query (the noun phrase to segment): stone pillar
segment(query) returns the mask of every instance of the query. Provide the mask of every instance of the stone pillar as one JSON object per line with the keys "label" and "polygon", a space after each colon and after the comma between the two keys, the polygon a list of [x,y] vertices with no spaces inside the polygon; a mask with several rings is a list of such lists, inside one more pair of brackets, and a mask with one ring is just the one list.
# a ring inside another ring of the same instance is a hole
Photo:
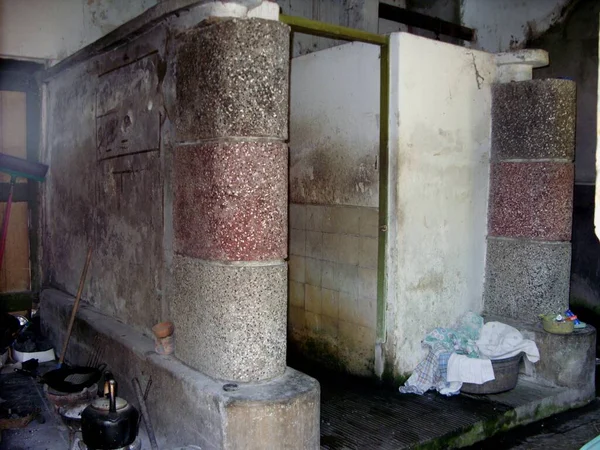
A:
{"label": "stone pillar", "polygon": [[286,365],[287,265],[288,148],[289,27],[279,22],[255,18],[221,18],[210,20],[179,36],[176,76],[177,113],[176,124],[178,144],[174,150],[174,199],[173,210],[174,244],[172,312],[176,328],[176,355],[189,366],[217,379],[245,382],[266,380],[283,374]]}
{"label": "stone pillar", "polygon": [[574,178],[574,150],[576,99],[575,83],[567,80],[549,79],[512,82],[494,85],[492,113],[492,157],[488,225],[488,239],[484,307],[485,313],[510,317],[528,322],[536,321],[539,314],[564,311],[568,307],[571,254],[572,201]]}

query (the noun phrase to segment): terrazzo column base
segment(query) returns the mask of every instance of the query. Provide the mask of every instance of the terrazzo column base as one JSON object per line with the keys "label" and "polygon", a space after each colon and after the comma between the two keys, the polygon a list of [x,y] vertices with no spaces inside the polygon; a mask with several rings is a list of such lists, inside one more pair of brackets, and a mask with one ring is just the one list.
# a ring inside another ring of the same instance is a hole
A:
{"label": "terrazzo column base", "polygon": [[539,314],[560,313],[568,308],[571,255],[571,244],[567,242],[541,242],[517,239],[488,237],[488,243],[484,298],[484,309],[486,314],[498,315],[529,322],[539,321]]}
{"label": "terrazzo column base", "polygon": [[175,255],[173,267],[174,293],[171,306],[176,332],[177,343],[175,353],[177,357],[190,366],[216,379],[246,382],[265,380],[281,375],[285,371],[286,353],[287,280],[287,262],[275,262],[267,265],[258,263],[228,264],[213,263],[183,256]]}

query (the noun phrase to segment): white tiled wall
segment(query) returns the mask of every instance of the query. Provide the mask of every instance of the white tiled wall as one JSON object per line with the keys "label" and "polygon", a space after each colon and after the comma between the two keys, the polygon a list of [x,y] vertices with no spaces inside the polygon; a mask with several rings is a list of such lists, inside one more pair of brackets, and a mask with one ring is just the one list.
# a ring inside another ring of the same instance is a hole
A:
{"label": "white tiled wall", "polygon": [[347,371],[359,375],[371,375],[373,370],[376,318],[377,244],[378,209],[374,208],[358,207],[290,204],[290,208],[289,311],[289,338],[300,344],[308,338],[322,342],[345,367]]}

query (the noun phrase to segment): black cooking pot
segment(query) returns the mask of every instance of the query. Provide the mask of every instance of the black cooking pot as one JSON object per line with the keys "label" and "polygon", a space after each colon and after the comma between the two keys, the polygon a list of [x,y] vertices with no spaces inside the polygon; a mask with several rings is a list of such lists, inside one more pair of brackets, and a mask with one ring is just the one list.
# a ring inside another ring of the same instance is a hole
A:
{"label": "black cooking pot", "polygon": [[133,443],[137,435],[139,415],[138,411],[124,399],[116,396],[117,385],[115,379],[108,380],[108,397],[97,399],[82,412],[81,419],[81,425],[83,441],[88,448],[105,450],[125,447]]}

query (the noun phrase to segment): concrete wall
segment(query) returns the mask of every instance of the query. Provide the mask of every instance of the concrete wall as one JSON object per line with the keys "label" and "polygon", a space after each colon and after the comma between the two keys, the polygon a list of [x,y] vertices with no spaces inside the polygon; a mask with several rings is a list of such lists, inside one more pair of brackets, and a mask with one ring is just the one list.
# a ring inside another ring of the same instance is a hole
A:
{"label": "concrete wall", "polygon": [[550,66],[534,70],[534,77],[539,79],[548,78],[567,77],[577,83],[577,119],[576,142],[576,182],[583,184],[594,184],[595,178],[596,120],[598,69],[598,19],[600,12],[600,4],[592,0],[583,0],[576,6],[562,24],[554,27],[536,39],[532,40],[526,45],[530,48],[540,48],[548,51],[550,60]]}
{"label": "concrete wall", "polygon": [[[397,23],[378,19],[378,10],[379,0],[348,0],[342,1],[320,0],[276,0],[284,14],[302,17],[336,25],[340,25],[374,33],[385,34],[400,30],[401,26]],[[293,57],[318,51],[347,43],[342,41],[312,36],[304,34],[294,34],[293,39]],[[383,2],[404,8],[406,7],[406,0],[383,0]]]}
{"label": "concrete wall", "polygon": [[563,8],[573,1],[571,0],[502,0],[498,1],[464,0],[461,3],[461,21],[464,26],[477,29],[477,40],[473,47],[490,52],[502,52],[514,48],[518,48],[524,45],[527,40],[534,38],[545,31],[553,24],[560,20],[564,12]]}
{"label": "concrete wall", "polygon": [[158,3],[158,0],[131,0],[127,1],[115,0],[24,0],[18,1],[2,0],[0,4],[0,55],[9,57],[60,60],[89,44]]}
{"label": "concrete wall", "polygon": [[421,341],[426,332],[437,326],[451,326],[465,311],[481,312],[485,258],[491,121],[491,87],[496,73],[493,55],[403,33],[392,35],[390,145],[390,217],[387,283],[388,294],[386,355],[388,366],[397,376],[412,371],[424,355]]}
{"label": "concrete wall", "polygon": [[44,160],[50,167],[47,180],[44,184],[44,220],[43,243],[45,282],[59,287],[70,293],[75,293],[88,246],[93,248],[93,259],[83,297],[102,311],[146,333],[159,319],[168,319],[164,293],[165,247],[163,243],[165,226],[164,191],[168,138],[169,121],[164,118],[163,97],[169,94],[164,84],[166,41],[164,28],[160,25],[141,38],[112,52],[87,61],[50,79],[47,84],[47,105],[46,144]]}
{"label": "concrete wall", "polygon": [[[425,333],[436,326],[449,326],[466,310],[481,312],[485,258],[491,115],[491,86],[495,76],[494,56],[403,33],[394,35],[392,70],[391,142],[390,221],[388,260],[388,322],[386,351],[388,368],[397,373],[410,372],[422,357],[421,340]],[[290,244],[290,337],[316,359],[321,351],[336,356],[345,370],[363,375],[374,372],[375,352],[367,352],[375,345],[377,200],[378,86],[378,49],[362,44],[346,44],[292,60],[290,168],[291,217]]]}
{"label": "concrete wall", "polygon": [[335,205],[340,204],[368,207],[378,207],[378,188],[379,84],[379,47],[366,44],[351,43],[293,59],[291,72],[290,177],[290,199],[292,203],[305,203]]}
{"label": "concrete wall", "polygon": [[[346,26],[376,33],[378,28],[378,1],[372,0],[330,1],[326,0],[277,0],[277,4],[281,7],[283,13],[338,25]],[[343,41],[316,37],[304,34],[295,34],[293,38],[293,57],[329,48],[344,43]]]}
{"label": "concrete wall", "polygon": [[290,145],[290,280],[289,339],[304,355],[355,374],[372,375],[375,338],[377,259],[379,103],[379,48],[366,44],[354,43],[335,47],[293,59],[291,73]]}
{"label": "concrete wall", "polygon": [[[562,23],[556,25],[537,38],[528,42],[527,46],[531,48],[539,48],[549,51],[550,66],[534,70],[535,79],[566,77],[576,82],[577,88],[577,112],[575,166],[575,179],[572,244],[571,289],[571,302],[575,307],[584,306],[600,313],[600,245],[594,231],[594,188],[596,172],[598,73],[598,39],[600,3],[593,0],[581,0],[575,4]],[[585,315],[591,320],[586,310]]]}

